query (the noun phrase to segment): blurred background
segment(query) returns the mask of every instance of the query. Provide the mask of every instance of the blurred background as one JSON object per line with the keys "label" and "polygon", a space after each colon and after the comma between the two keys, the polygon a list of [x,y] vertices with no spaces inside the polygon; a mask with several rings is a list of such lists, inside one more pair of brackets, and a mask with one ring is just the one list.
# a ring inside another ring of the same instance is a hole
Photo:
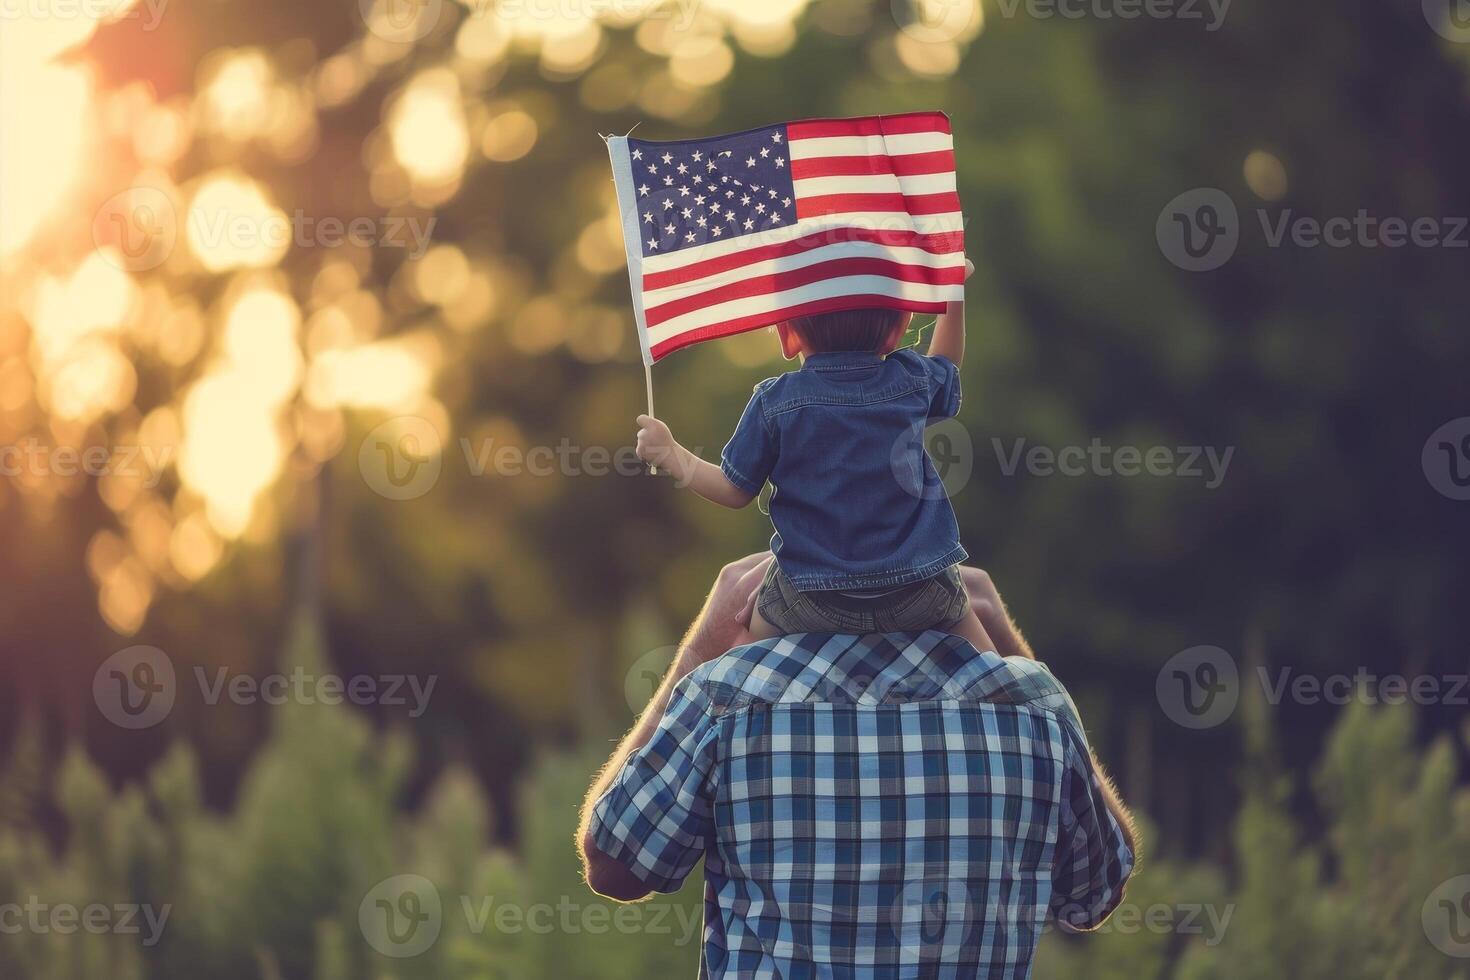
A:
{"label": "blurred background", "polygon": [[[23,978],[582,978],[693,975],[699,956],[699,885],[616,914],[581,885],[572,845],[575,809],[593,771],[644,704],[721,564],[765,546],[767,518],[713,507],[641,472],[630,453],[643,387],[604,133],[680,139],[791,119],[939,108],[951,114],[971,258],[964,412],[930,436],[974,561],[989,570],[1036,649],[1074,694],[1098,751],[1147,825],[1148,852],[1123,909],[1099,937],[1045,937],[1036,972],[1044,978],[1441,978],[1470,976],[1470,795],[1467,791],[1470,450],[1466,276],[1470,269],[1470,14],[1462,0],[1283,4],[1220,0],[385,0],[249,3],[238,0],[17,0],[0,10],[0,845],[0,976]],[[660,416],[715,459],[756,381],[787,367],[761,331],[678,353],[654,368]]]}

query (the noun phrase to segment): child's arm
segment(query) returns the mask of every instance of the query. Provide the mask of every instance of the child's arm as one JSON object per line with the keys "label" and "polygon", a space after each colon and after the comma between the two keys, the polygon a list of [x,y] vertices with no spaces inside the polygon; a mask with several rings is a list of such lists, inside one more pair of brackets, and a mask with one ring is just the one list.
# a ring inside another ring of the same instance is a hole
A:
{"label": "child's arm", "polygon": [[[935,327],[928,352],[929,356],[943,356],[958,367],[962,365],[965,349],[965,332],[964,301],[949,301],[945,312],[936,317]],[[967,281],[974,270],[974,264],[967,259],[965,277]]]}
{"label": "child's arm", "polygon": [[700,496],[712,502],[735,509],[743,508],[753,500],[754,496],[731,483],[718,466],[696,456],[676,441],[663,421],[641,414],[637,419],[639,430],[636,446],[637,455],[643,460],[657,467],[667,469],[679,486],[687,486]]}

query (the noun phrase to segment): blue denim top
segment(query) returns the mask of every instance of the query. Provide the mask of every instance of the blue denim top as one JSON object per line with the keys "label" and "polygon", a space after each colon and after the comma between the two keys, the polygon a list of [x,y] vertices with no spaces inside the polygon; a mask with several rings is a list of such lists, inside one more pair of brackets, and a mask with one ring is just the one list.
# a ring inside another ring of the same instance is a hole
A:
{"label": "blue denim top", "polygon": [[905,349],[886,356],[854,351],[808,355],[801,369],[760,382],[722,456],[722,471],[734,486],[756,495],[768,479],[773,486],[769,512],[776,531],[770,542],[782,571],[799,591],[898,587],[928,578],[967,558],[948,497],[922,442],[926,421],[956,416],[962,401],[957,369],[950,360]]}

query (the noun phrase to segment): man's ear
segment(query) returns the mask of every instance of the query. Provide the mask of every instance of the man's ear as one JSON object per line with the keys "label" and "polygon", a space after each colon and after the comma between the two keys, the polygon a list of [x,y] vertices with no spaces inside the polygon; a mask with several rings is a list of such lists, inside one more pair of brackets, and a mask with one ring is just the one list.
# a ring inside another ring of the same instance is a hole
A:
{"label": "man's ear", "polygon": [[800,339],[790,328],[786,322],[781,322],[776,325],[777,332],[779,337],[784,357],[789,360],[797,358],[802,352]]}

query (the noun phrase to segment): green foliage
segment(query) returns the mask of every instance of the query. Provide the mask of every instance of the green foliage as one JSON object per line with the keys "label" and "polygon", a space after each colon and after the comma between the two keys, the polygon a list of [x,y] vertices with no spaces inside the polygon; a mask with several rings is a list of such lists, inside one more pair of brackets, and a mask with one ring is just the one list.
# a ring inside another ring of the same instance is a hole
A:
{"label": "green foliage", "polygon": [[[156,943],[145,918],[139,934],[24,929],[0,942],[0,977],[45,980],[466,980],[470,978],[614,978],[692,975],[699,955],[702,881],[696,874],[680,893],[626,907],[604,902],[585,889],[572,845],[578,802],[603,750],[542,755],[519,791],[520,845],[514,854],[492,843],[490,811],[477,779],[457,767],[444,771],[409,813],[402,807],[411,751],[404,736],[379,733],[348,707],[292,704],[281,705],[273,732],[244,780],[234,810],[218,815],[202,805],[197,758],[188,746],[175,747],[138,786],[115,791],[83,752],[72,750],[48,790],[66,823],[60,850],[22,819],[0,831],[0,902],[151,907],[163,927]],[[1426,937],[1420,914],[1434,888],[1470,866],[1470,792],[1455,787],[1457,751],[1446,737],[1421,756],[1413,742],[1413,715],[1407,708],[1370,709],[1360,704],[1342,714],[1312,779],[1326,838],[1314,847],[1290,808],[1288,779],[1252,779],[1234,828],[1234,874],[1208,866],[1147,857],[1118,912],[1098,933],[1084,938],[1048,934],[1038,957],[1037,980],[1086,977],[1090,980],[1408,980],[1470,977],[1470,964],[1441,954]],[[369,899],[380,884],[402,875],[422,876],[439,896],[438,938],[411,958],[375,951],[359,917],[380,911]],[[319,669],[319,642],[304,622],[295,631],[289,664]],[[23,739],[0,781],[5,786],[32,763]],[[1253,740],[1266,753],[1272,735],[1263,725]]]}
{"label": "green foliage", "polygon": [[[26,928],[0,942],[0,977],[45,980],[438,980],[539,977],[628,977],[656,968],[683,973],[696,961],[699,939],[698,881],[679,895],[625,908],[598,899],[586,889],[571,845],[577,806],[595,761],[588,757],[547,756],[522,792],[524,858],[491,844],[491,813],[478,781],[463,769],[449,768],[430,786],[413,814],[401,811],[411,752],[405,737],[375,733],[366,721],[344,706],[290,703],[280,705],[273,732],[246,774],[233,812],[220,815],[203,807],[198,763],[193,748],[180,744],[153,768],[142,785],[116,792],[81,750],[70,751],[50,790],[66,824],[65,840],[59,851],[23,818],[0,829],[0,903],[43,904],[42,922],[59,906],[147,906],[163,926],[155,932],[139,917],[140,934],[113,930],[98,934]],[[359,914],[369,893],[382,881],[411,873],[431,882],[441,901],[440,935],[423,953],[402,959],[381,954],[366,941]],[[286,666],[320,671],[320,645],[313,629],[299,622]],[[32,764],[30,742],[22,738],[0,779],[4,787],[22,780]]]}

